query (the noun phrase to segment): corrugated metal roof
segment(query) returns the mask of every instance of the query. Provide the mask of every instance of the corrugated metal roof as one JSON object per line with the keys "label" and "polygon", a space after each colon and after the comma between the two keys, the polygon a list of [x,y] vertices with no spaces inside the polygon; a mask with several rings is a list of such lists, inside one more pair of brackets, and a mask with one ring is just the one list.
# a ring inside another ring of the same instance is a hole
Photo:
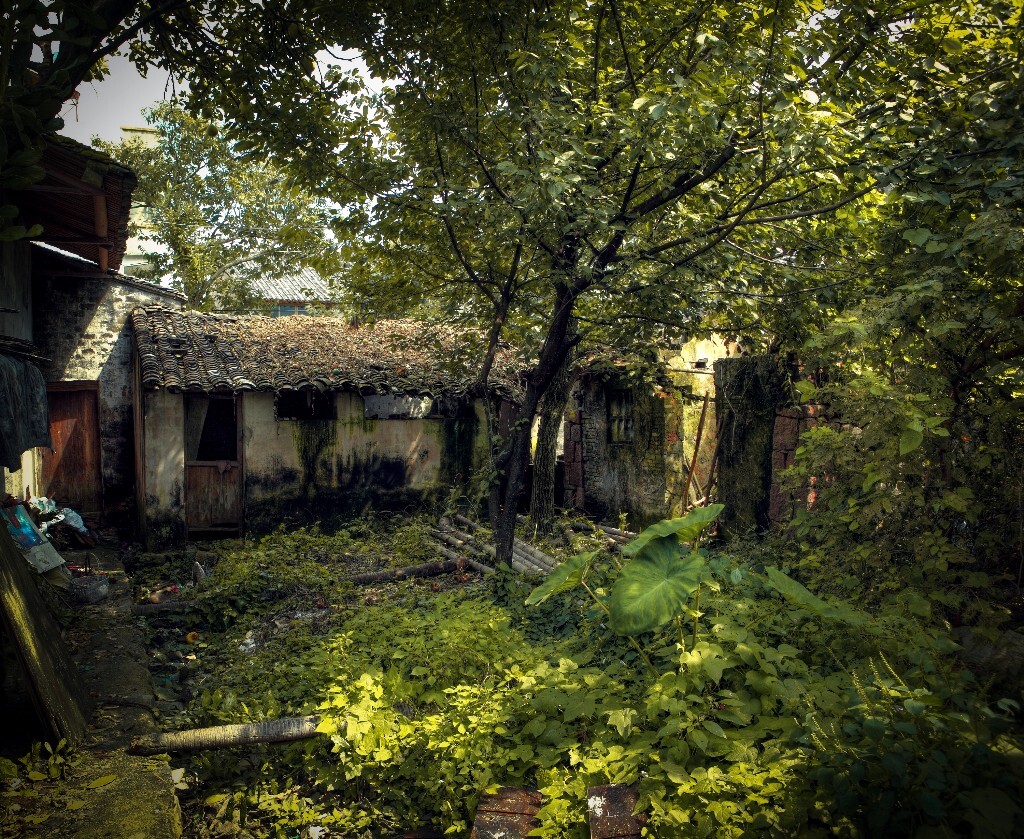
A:
{"label": "corrugated metal roof", "polygon": [[279,301],[291,303],[318,302],[330,302],[334,297],[327,281],[312,268],[304,267],[296,273],[282,277],[262,277],[252,281],[252,291],[266,301]]}
{"label": "corrugated metal roof", "polygon": [[[251,315],[215,315],[179,311],[157,306],[134,309],[132,319],[144,387],[196,392],[299,389],[356,390],[362,393],[462,396],[468,394],[475,382],[481,355],[480,336],[462,328],[411,321],[391,320],[354,328],[341,318],[300,316],[273,318]],[[523,370],[507,347],[500,349],[489,382],[494,393],[514,399],[520,395]]]}

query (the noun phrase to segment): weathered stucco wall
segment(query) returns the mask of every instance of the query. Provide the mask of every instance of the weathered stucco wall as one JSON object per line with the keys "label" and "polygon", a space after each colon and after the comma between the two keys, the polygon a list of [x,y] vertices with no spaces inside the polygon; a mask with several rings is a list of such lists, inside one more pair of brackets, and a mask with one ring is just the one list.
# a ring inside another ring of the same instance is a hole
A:
{"label": "weathered stucco wall", "polygon": [[[674,398],[670,393],[663,399],[651,394],[647,387],[618,387],[611,383],[590,379],[581,383],[571,400],[567,417],[565,450],[567,502],[596,517],[614,521],[622,514],[626,514],[629,527],[640,527],[666,516],[669,510],[666,476],[669,460],[679,458],[678,413],[666,409],[666,403]],[[618,398],[622,404],[622,409],[609,405],[609,401]],[[666,422],[674,423],[672,435],[667,434]]]}
{"label": "weathered stucco wall", "polygon": [[285,521],[317,521],[370,508],[399,508],[437,501],[453,486],[467,483],[471,475],[481,468],[486,452],[486,428],[479,406],[468,406],[455,417],[366,419],[363,399],[356,393],[335,394],[336,420],[277,420],[272,393],[244,393],[242,399],[244,494],[246,528],[263,531]]}
{"label": "weathered stucco wall", "polygon": [[[34,341],[45,359],[38,364],[47,382],[98,381],[98,412],[100,443],[100,460],[105,513],[117,523],[127,524],[133,510],[134,484],[134,433],[132,415],[132,343],[128,321],[133,307],[157,304],[180,306],[180,299],[144,282],[119,279],[102,280],[67,277],[36,277],[33,282],[36,303],[33,314]],[[13,484],[38,486],[39,458],[33,453],[24,459],[21,474],[15,473]]]}
{"label": "weathered stucco wall", "polygon": [[143,483],[144,527],[146,542],[152,544],[180,542],[185,537],[184,486],[185,451],[184,426],[184,401],[182,395],[163,391],[147,391],[142,395],[143,421],[143,466],[141,470]]}

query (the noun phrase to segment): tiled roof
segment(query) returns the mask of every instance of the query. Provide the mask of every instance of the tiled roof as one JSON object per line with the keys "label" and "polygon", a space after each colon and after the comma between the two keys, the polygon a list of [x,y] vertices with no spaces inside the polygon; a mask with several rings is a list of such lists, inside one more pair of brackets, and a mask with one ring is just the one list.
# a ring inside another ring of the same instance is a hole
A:
{"label": "tiled roof", "polygon": [[262,277],[252,281],[252,291],[266,301],[305,302],[329,302],[333,297],[329,284],[312,268],[304,267],[294,274],[278,278]]}
{"label": "tiled roof", "polygon": [[[157,306],[134,309],[132,319],[144,387],[195,392],[298,389],[357,390],[362,393],[465,396],[475,380],[481,355],[479,337],[459,327],[393,320],[354,328],[341,318],[297,316],[282,318],[201,314]],[[500,349],[489,381],[492,391],[515,400],[519,396],[522,370],[509,349]]]}

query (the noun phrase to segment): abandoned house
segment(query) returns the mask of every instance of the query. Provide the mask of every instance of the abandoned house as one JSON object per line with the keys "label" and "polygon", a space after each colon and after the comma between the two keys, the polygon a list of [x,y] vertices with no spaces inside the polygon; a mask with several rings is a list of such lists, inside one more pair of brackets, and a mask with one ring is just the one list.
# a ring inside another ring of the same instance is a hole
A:
{"label": "abandoned house", "polygon": [[[87,515],[104,514],[111,521],[125,523],[133,517],[134,477],[131,408],[132,351],[126,324],[135,306],[160,302],[172,306],[184,302],[177,294],[117,273],[124,251],[133,173],[97,151],[62,137],[48,138],[42,162],[46,178],[14,195],[26,225],[41,224],[44,232],[36,239],[3,243],[3,297],[0,301],[0,331],[6,368],[20,367],[38,383],[40,411],[19,410],[20,417],[5,418],[4,436],[18,451],[5,458],[5,489],[16,496],[41,495],[53,497]],[[8,435],[8,426],[27,428],[40,424],[38,432],[23,438]],[[20,403],[9,398],[3,402],[13,410]]]}
{"label": "abandoned house", "polygon": [[[199,314],[160,306],[136,309],[132,316],[136,346],[135,411],[138,504],[147,542],[270,528],[284,522],[303,523],[370,507],[405,508],[441,498],[482,470],[489,450],[485,401],[472,395],[477,360],[465,334],[451,328],[406,321],[384,321],[358,328],[339,318],[238,316]],[[509,351],[501,350],[491,377],[491,398],[510,399],[518,393],[518,369]]]}

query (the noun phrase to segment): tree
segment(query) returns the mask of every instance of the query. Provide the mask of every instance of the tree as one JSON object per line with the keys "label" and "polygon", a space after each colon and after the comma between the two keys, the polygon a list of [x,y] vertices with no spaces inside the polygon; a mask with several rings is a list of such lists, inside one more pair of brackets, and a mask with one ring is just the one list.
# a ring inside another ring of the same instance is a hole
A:
{"label": "tree", "polygon": [[[330,41],[352,36],[384,90],[354,97],[345,108],[316,115],[306,106],[293,134],[278,116],[271,135],[249,119],[249,112],[287,108],[278,98],[263,104],[247,96],[230,113],[252,147],[269,144],[319,185],[365,201],[363,256],[365,265],[384,266],[393,290],[427,289],[463,317],[487,317],[491,327],[480,378],[500,337],[507,336],[536,352],[517,420],[495,462],[504,480],[495,515],[499,547],[507,556],[529,451],[529,424],[571,350],[593,325],[646,339],[656,327],[686,329],[693,308],[716,309],[711,294],[733,303],[746,294],[779,300],[827,284],[834,286],[830,307],[841,303],[844,282],[859,294],[859,272],[837,284],[831,271],[849,271],[851,235],[886,202],[886,191],[930,151],[950,141],[938,118],[947,108],[984,90],[996,57],[989,49],[989,31],[1012,17],[1004,4],[824,3],[598,2],[460,4],[455,8],[399,0],[379,5],[373,26],[363,32],[327,33]],[[327,72],[327,85],[353,85],[339,70]]]}
{"label": "tree", "polygon": [[105,152],[134,169],[139,179],[132,203],[144,211],[147,224],[138,232],[158,246],[151,254],[154,277],[169,276],[195,309],[244,310],[257,303],[250,284],[257,277],[293,274],[299,266],[310,265],[328,277],[341,269],[336,244],[325,234],[335,213],[325,200],[316,199],[290,184],[287,175],[267,160],[241,160],[213,122],[190,115],[175,104],[166,103],[156,107],[147,118],[157,132],[154,145],[132,137],[115,144],[96,142]]}
{"label": "tree", "polygon": [[[264,76],[288,86],[295,101],[319,85],[306,75],[312,56],[324,43],[318,31],[301,24],[307,12],[302,3],[278,2],[255,5],[239,0],[98,0],[92,3],[81,0],[4,0],[0,31],[0,190],[18,190],[32,185],[44,176],[40,164],[45,136],[62,128],[58,113],[82,81],[103,77],[106,57],[127,48],[142,69],[156,64],[192,81],[194,91],[208,93],[210,104],[230,88],[228,80],[247,74],[251,91],[261,90]],[[18,206],[4,202],[0,211],[0,235],[11,240],[27,233],[17,222]],[[356,22],[363,17],[347,9],[330,13],[338,28],[347,14]],[[293,73],[275,73],[270,68],[285,68]]]}

